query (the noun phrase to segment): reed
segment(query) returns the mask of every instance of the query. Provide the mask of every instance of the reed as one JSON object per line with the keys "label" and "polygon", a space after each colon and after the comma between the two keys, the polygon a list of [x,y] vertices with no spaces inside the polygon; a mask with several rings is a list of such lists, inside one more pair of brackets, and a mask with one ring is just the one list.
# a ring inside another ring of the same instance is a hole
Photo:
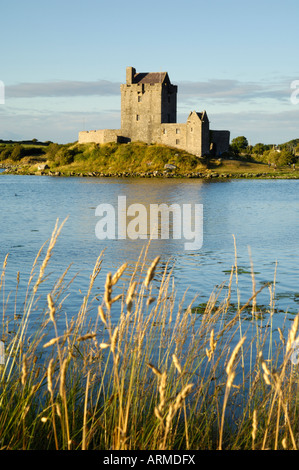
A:
{"label": "reed", "polygon": [[[270,315],[264,319],[259,316],[256,299],[259,294],[252,277],[252,296],[246,303],[231,306],[231,293],[234,280],[238,283],[237,270],[234,265],[224,296],[223,285],[211,295],[204,312],[196,313],[196,299],[185,306],[185,298],[177,299],[171,270],[168,265],[162,270],[159,257],[151,261],[147,261],[148,249],[144,250],[129,277],[127,262],[107,276],[100,295],[94,288],[104,260],[103,252],[97,260],[81,307],[63,323],[58,308],[63,302],[62,278],[55,281],[48,293],[39,292],[63,225],[57,224],[49,243],[44,245],[36,257],[23,304],[24,311],[12,334],[8,328],[11,313],[16,311],[16,297],[7,292],[5,277],[10,261],[5,257],[0,284],[3,300],[2,337],[5,347],[5,364],[0,366],[0,449],[81,450],[94,449],[150,450],[179,449],[244,449],[249,450],[272,449],[298,449],[298,366],[290,360],[299,324],[299,316],[295,316],[288,329],[282,326],[290,321],[287,317],[276,335],[272,324],[273,286],[270,290]],[[32,331],[31,315],[42,300],[48,306]],[[246,313],[248,306],[252,306],[252,316]],[[19,284],[17,273],[16,291]]]}

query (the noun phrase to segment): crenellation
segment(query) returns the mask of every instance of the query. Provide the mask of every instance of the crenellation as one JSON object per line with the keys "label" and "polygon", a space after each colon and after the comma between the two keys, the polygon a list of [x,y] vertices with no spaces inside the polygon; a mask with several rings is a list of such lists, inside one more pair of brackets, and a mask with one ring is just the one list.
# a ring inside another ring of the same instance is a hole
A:
{"label": "crenellation", "polygon": [[209,131],[209,120],[205,110],[201,113],[194,111],[190,113],[186,123],[182,124],[177,123],[177,86],[171,83],[167,72],[147,73],[136,73],[135,67],[126,67],[126,83],[120,85],[121,97],[121,129],[115,130],[104,129],[95,131],[84,131],[79,133],[79,143],[96,142],[102,144],[110,142],[135,141],[141,141],[149,144],[159,143],[178,148],[200,157],[204,155],[219,155],[228,150],[230,135],[229,131]]}

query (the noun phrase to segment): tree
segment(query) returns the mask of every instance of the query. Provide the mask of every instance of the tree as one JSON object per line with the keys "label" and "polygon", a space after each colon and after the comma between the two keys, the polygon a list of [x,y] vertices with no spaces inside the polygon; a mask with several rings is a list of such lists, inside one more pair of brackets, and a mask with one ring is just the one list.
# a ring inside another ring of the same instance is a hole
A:
{"label": "tree", "polygon": [[283,149],[280,154],[279,163],[281,165],[286,165],[294,163],[296,159],[295,158],[292,151],[291,151],[287,149]]}
{"label": "tree", "polygon": [[234,152],[238,154],[245,150],[248,146],[248,141],[246,137],[244,136],[240,136],[235,138],[234,138],[231,143],[231,147]]}
{"label": "tree", "polygon": [[268,162],[278,166],[282,166],[290,164],[295,162],[296,158],[294,157],[293,153],[285,148],[284,148],[280,151],[273,149],[268,152],[267,153]]}
{"label": "tree", "polygon": [[23,149],[22,145],[18,144],[15,144],[13,150],[11,154],[11,159],[14,161],[18,161],[23,157],[24,153],[23,154]]}
{"label": "tree", "polygon": [[268,150],[268,146],[262,143],[258,143],[253,147],[252,151],[254,154],[261,155],[267,150]]}

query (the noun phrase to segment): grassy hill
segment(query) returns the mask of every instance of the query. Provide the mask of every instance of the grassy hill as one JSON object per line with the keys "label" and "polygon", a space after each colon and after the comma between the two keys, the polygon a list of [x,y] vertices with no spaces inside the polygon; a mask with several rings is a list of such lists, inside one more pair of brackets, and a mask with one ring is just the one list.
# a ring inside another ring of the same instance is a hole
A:
{"label": "grassy hill", "polygon": [[153,177],[157,176],[170,177],[294,177],[299,177],[299,172],[289,165],[275,166],[269,166],[266,160],[257,159],[255,155],[246,154],[240,155],[229,154],[222,158],[199,158],[184,151],[161,145],[150,145],[139,142],[124,144],[111,143],[103,145],[93,143],[87,144],[72,143],[66,144],[32,142],[14,143],[0,141],[0,163],[2,167],[7,168],[7,172],[23,174],[45,174],[61,176],[115,176],[126,177],[130,176]]}

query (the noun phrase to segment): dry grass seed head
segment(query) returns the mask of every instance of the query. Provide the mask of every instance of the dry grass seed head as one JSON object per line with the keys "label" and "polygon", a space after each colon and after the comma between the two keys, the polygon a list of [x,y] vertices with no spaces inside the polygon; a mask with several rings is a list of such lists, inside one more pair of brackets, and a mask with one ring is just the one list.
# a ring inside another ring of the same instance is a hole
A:
{"label": "dry grass seed head", "polygon": [[111,338],[111,343],[110,348],[113,354],[115,351],[115,349],[117,341],[119,328],[117,327],[116,327]]}
{"label": "dry grass seed head", "polygon": [[26,356],[24,354],[22,364],[22,371],[21,382],[23,386],[25,385],[28,373],[27,362]]}
{"label": "dry grass seed head", "polygon": [[206,347],[206,354],[208,358],[208,361],[210,361],[215,350],[216,349],[217,341],[214,340],[214,331],[212,328],[210,335],[209,345],[210,347],[208,350]]}
{"label": "dry grass seed head", "polygon": [[124,263],[116,272],[113,276],[111,280],[111,285],[114,286],[118,281],[127,267],[129,265],[126,263]]}
{"label": "dry grass seed head", "polygon": [[88,333],[86,334],[81,336],[77,338],[78,343],[79,342],[94,338],[95,336],[96,338],[96,333]]}
{"label": "dry grass seed head", "polygon": [[245,336],[241,338],[238,343],[235,347],[232,353],[228,363],[226,367],[226,372],[228,376],[232,373],[233,366],[237,355],[240,349],[244,343],[246,338]]}
{"label": "dry grass seed head", "polygon": [[46,348],[49,347],[58,342],[61,338],[62,337],[57,337],[55,338],[54,338],[50,340],[42,346],[44,347],[42,348]]}
{"label": "dry grass seed head", "polygon": [[133,299],[135,294],[135,291],[137,283],[135,280],[129,287],[127,293],[126,300],[127,310],[130,312],[132,308]]}
{"label": "dry grass seed head", "polygon": [[47,297],[49,310],[50,314],[50,318],[53,323],[55,322],[55,308],[53,300],[51,294],[49,293]]}
{"label": "dry grass seed head", "polygon": [[161,375],[160,379],[159,392],[160,398],[160,402],[158,408],[159,411],[162,412],[164,408],[166,400],[165,401],[166,393],[167,375],[168,374],[164,371]]}
{"label": "dry grass seed head", "polygon": [[102,321],[106,326],[107,324],[106,317],[104,313],[103,309],[100,305],[98,308],[98,314],[100,317]]}
{"label": "dry grass seed head", "polygon": [[111,284],[111,273],[108,273],[106,279],[104,296],[104,300],[107,308],[110,310],[111,304],[112,282]]}
{"label": "dry grass seed head", "polygon": [[50,393],[52,397],[53,395],[53,385],[52,381],[53,371],[53,366],[54,360],[52,357],[49,362],[49,364],[47,370],[47,384],[48,390]]}
{"label": "dry grass seed head", "polygon": [[63,397],[65,393],[65,383],[67,366],[69,359],[67,358],[65,358],[62,364],[60,374],[60,396]]}
{"label": "dry grass seed head", "polygon": [[154,374],[158,376],[159,377],[163,376],[162,375],[162,374],[155,366],[150,363],[146,364],[149,366],[147,367],[150,367]]}
{"label": "dry grass seed head", "polygon": [[182,370],[177,357],[174,353],[172,356],[173,362],[176,368],[181,375],[182,371]]}
{"label": "dry grass seed head", "polygon": [[261,362],[262,368],[264,372],[263,376],[266,384],[268,385],[272,385],[271,384],[270,380],[271,374],[269,370],[263,357],[262,352],[261,353],[260,351],[259,356]]}
{"label": "dry grass seed head", "polygon": [[256,438],[257,426],[257,413],[256,408],[253,412],[252,427],[252,441],[254,442]]}
{"label": "dry grass seed head", "polygon": [[154,276],[156,267],[160,259],[160,256],[157,256],[152,263],[147,272],[146,279],[145,277],[144,284],[147,289]]}

